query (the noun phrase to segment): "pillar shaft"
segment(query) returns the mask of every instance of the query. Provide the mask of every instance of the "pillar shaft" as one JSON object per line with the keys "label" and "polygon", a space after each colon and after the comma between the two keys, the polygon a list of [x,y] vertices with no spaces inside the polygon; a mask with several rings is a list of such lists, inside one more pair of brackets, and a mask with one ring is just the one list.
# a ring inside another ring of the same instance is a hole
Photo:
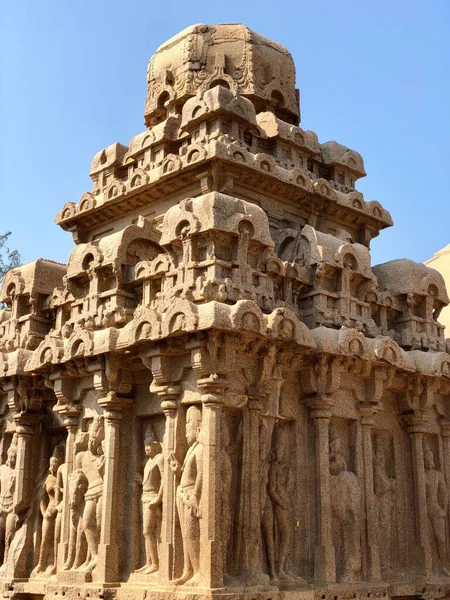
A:
{"label": "pillar shaft", "polygon": [[417,553],[417,560],[425,575],[430,575],[432,572],[432,557],[429,541],[427,505],[426,484],[423,445],[423,440],[424,432],[422,424],[413,422],[408,428],[411,441],[413,476],[414,490],[415,520],[416,543]]}
{"label": "pillar shaft", "polygon": [[363,450],[364,472],[364,490],[366,535],[367,543],[367,576],[369,580],[376,581],[381,580],[381,572],[377,533],[377,518],[374,493],[373,460],[372,437],[371,432],[373,425],[372,409],[361,408],[361,421]]}
{"label": "pillar shaft", "polygon": [[329,425],[332,402],[327,398],[321,398],[311,402],[311,414],[315,428],[315,440],[317,495],[317,541],[314,554],[314,577],[316,581],[332,582],[336,580],[335,554],[332,536],[332,518],[330,496],[329,451]]}
{"label": "pillar shaft", "polygon": [[202,584],[212,589],[223,586],[224,552],[222,544],[222,521],[221,508],[222,504],[221,491],[221,476],[220,465],[221,461],[222,409],[220,396],[216,393],[207,393],[202,396],[203,409],[202,420],[204,453],[203,457],[204,463],[202,499],[202,511],[205,527],[201,544]]}
{"label": "pillar shaft", "polygon": [[105,462],[104,469],[101,526],[98,563],[96,570],[96,579],[106,582],[115,582],[119,580],[120,570],[120,551],[121,547],[119,529],[120,499],[124,497],[124,489],[120,489],[125,483],[119,476],[120,444],[120,434],[123,409],[130,404],[131,400],[120,398],[111,393],[105,398],[98,401],[104,412],[105,438]]}
{"label": "pillar shaft", "polygon": [[175,554],[174,550],[175,540],[176,506],[176,475],[169,466],[170,456],[176,451],[176,429],[178,400],[180,391],[177,387],[171,387],[167,386],[157,392],[162,401],[161,406],[166,419],[163,449],[164,462],[162,512],[163,515],[159,559],[159,575],[161,582],[168,582],[175,578]]}
{"label": "pillar shaft", "polygon": [[69,542],[70,503],[69,494],[69,475],[73,472],[74,460],[74,442],[78,424],[78,417],[65,416],[64,423],[67,430],[67,434],[65,454],[65,468],[63,472],[63,503],[61,519],[61,535],[58,546],[58,551],[57,562],[58,572],[62,572],[67,555]]}

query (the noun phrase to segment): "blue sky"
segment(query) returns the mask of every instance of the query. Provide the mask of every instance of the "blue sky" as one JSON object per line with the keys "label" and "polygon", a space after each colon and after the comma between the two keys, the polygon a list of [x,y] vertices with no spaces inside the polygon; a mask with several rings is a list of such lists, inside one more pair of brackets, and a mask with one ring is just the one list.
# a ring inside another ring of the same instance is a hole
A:
{"label": "blue sky", "polygon": [[0,44],[0,231],[13,230],[11,245],[20,250],[25,262],[42,256],[65,262],[73,245],[71,236],[54,225],[54,216],[67,200],[78,202],[83,192],[91,188],[88,174],[93,154],[117,140],[125,144],[143,129],[143,109],[146,90],[146,66],[151,55],[162,42],[192,23],[242,22],[258,32],[287,46],[297,65],[297,86],[301,91],[302,128],[316,130],[322,143],[332,138],[362,153],[368,175],[358,186],[368,200],[377,199],[393,214],[394,226],[372,242],[373,264],[404,257],[423,262],[450,241],[449,194],[450,130],[450,3],[446,0],[376,0],[324,0],[234,1],[183,1],[54,0],[17,0],[1,3]]}

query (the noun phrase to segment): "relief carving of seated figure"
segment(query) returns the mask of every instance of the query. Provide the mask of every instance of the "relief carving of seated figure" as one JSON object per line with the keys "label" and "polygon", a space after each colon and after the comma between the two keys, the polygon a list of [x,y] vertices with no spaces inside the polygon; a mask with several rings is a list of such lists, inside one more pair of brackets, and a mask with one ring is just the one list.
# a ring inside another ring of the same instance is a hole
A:
{"label": "relief carving of seated figure", "polygon": [[331,507],[335,527],[340,537],[343,554],[343,568],[340,580],[344,582],[356,581],[360,579],[361,569],[361,549],[360,545],[361,511],[361,495],[359,483],[355,474],[347,469],[347,462],[341,451],[341,440],[335,433],[330,440],[330,452],[329,456]]}

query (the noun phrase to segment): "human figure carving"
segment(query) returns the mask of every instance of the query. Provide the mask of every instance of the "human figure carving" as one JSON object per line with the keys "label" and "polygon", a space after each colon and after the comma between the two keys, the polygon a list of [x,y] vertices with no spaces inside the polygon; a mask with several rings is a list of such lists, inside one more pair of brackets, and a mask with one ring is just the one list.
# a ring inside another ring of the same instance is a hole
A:
{"label": "human figure carving", "polygon": [[102,417],[95,417],[89,428],[88,449],[80,454],[80,462],[81,468],[87,480],[88,484],[87,490],[85,496],[85,504],[82,518],[83,530],[85,534],[90,555],[90,560],[84,567],[87,572],[91,572],[97,564],[101,522],[103,489],[104,457],[102,446],[102,442],[104,439],[104,426]]}
{"label": "human figure carving", "polygon": [[396,480],[388,475],[386,469],[386,460],[387,446],[390,440],[385,436],[377,436],[375,445],[374,466],[374,491],[377,503],[378,536],[382,571],[385,573],[392,570],[393,554],[392,550],[393,542],[393,533],[394,497],[396,486]]}
{"label": "human figure carving", "polygon": [[291,468],[289,464],[288,432],[277,429],[276,444],[270,464],[268,482],[268,491],[272,502],[276,531],[276,540],[275,553],[277,565],[277,575],[280,582],[292,583],[299,578],[292,575],[288,569],[288,562],[292,548],[293,540],[292,499],[294,482]]}
{"label": "human figure carving", "polygon": [[15,532],[16,516],[14,512],[14,495],[16,479],[15,466],[16,468],[17,447],[16,438],[13,439],[7,453],[7,458],[6,463],[0,466],[0,558],[2,564],[6,563],[8,555],[9,548]]}
{"label": "human figure carving", "polygon": [[270,465],[269,460],[269,451],[270,451],[268,430],[265,425],[261,423],[259,431],[259,438],[260,492],[259,497],[261,516],[261,531],[266,553],[267,564],[270,580],[276,584],[275,563],[274,530],[274,519],[272,499],[268,492],[269,472]]}
{"label": "human figure carving", "polygon": [[176,494],[176,501],[183,542],[183,554],[184,562],[182,575],[174,582],[177,586],[188,582],[192,585],[196,585],[200,578],[200,528],[199,523],[203,476],[203,447],[199,440],[202,421],[201,410],[193,405],[187,411],[186,418],[186,438],[189,447],[182,466],[177,460],[174,454],[170,455],[170,468],[176,473],[181,473],[181,477]]}
{"label": "human figure carving", "polygon": [[81,461],[83,454],[87,449],[87,444],[88,434],[84,432],[80,429],[75,437],[74,443],[75,469],[69,476],[68,481],[68,492],[70,513],[69,528],[69,539],[68,554],[64,566],[64,570],[77,569],[82,565],[87,558],[87,546],[86,537],[83,528],[82,519],[85,503],[85,496],[88,486],[87,478],[81,469]]}
{"label": "human figure carving", "polygon": [[343,544],[343,572],[340,579],[344,582],[356,581],[360,578],[361,564],[360,527],[361,496],[359,483],[355,474],[347,469],[347,463],[341,452],[341,441],[338,435],[334,434],[330,440],[329,468],[331,476],[330,482],[332,513],[338,527]]}
{"label": "human figure carving", "polygon": [[58,547],[61,536],[62,517],[64,502],[63,503],[64,493],[68,493],[64,488],[64,484],[67,471],[67,465],[64,461],[58,468],[56,476],[56,482],[55,497],[57,512],[55,525],[54,546],[54,564],[55,568],[52,573],[53,574],[56,572],[58,555]]}
{"label": "human figure carving", "polygon": [[448,505],[448,493],[443,474],[435,468],[433,453],[430,449],[426,449],[424,456],[426,485],[427,510],[431,525],[431,533],[434,537],[436,544],[442,572],[445,576],[450,576],[450,571],[444,566],[446,561],[446,532],[445,521]]}
{"label": "human figure carving", "polygon": [[163,475],[164,463],[161,445],[157,440],[152,426],[147,429],[144,441],[145,452],[148,459],[144,468],[143,477],[139,476],[138,480],[142,486],[143,533],[145,542],[145,547],[146,561],[143,567],[138,572],[149,574],[157,572],[159,568],[158,544],[160,537],[162,517]]}
{"label": "human figure carving", "polygon": [[64,451],[62,446],[57,446],[54,451],[49,461],[49,470],[43,485],[43,493],[40,504],[40,508],[43,520],[42,523],[42,535],[38,562],[31,576],[45,572],[48,576],[56,573],[55,534],[55,529],[58,510],[59,496],[57,496],[57,475],[58,469],[61,465],[63,460]]}

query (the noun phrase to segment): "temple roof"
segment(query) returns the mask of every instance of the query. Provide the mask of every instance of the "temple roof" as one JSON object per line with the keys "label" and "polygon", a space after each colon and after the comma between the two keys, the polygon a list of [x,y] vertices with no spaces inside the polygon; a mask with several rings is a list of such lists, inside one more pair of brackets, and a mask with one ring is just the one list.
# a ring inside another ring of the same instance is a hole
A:
{"label": "temple roof", "polygon": [[197,24],[187,28],[160,46],[150,60],[147,73],[148,89],[145,111],[145,120],[147,125],[153,124],[163,118],[165,109],[171,105],[181,105],[190,97],[194,96],[199,89],[208,89],[219,84],[248,97],[255,105],[258,111],[271,110],[286,121],[298,124],[300,117],[298,94],[295,88],[295,67],[290,53],[281,45],[258,34],[241,24],[225,24],[211,25]]}

